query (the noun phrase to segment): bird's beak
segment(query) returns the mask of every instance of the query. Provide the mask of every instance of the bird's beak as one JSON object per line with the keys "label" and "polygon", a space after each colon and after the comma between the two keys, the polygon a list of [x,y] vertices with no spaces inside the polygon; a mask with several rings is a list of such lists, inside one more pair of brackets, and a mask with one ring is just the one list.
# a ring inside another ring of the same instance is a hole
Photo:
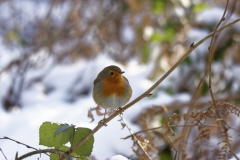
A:
{"label": "bird's beak", "polygon": [[124,71],[120,71],[120,74],[126,73]]}

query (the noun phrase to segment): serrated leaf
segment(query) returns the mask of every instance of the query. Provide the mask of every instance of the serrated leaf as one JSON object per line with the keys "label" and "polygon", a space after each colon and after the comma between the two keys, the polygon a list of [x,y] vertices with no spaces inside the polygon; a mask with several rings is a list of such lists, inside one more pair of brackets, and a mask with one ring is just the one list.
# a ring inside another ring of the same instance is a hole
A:
{"label": "serrated leaf", "polygon": [[63,126],[59,128],[58,128],[54,134],[54,137],[61,133],[62,132],[64,132],[70,128],[74,128],[76,126],[74,125],[69,125],[67,124]]}
{"label": "serrated leaf", "polygon": [[73,126],[72,128],[70,128],[64,132],[59,133],[56,137],[54,137],[54,133],[55,133],[57,129],[67,124],[60,124],[48,122],[44,122],[40,127],[39,133],[39,137],[40,139],[39,144],[42,145],[49,147],[51,147],[60,148],[60,147],[73,139],[74,130]]}
{"label": "serrated leaf", "polygon": [[[93,148],[94,138],[93,136],[91,137],[84,143],[78,148],[75,151],[78,155],[83,156],[90,156]],[[77,127],[74,135],[73,143],[72,141],[71,144],[73,146],[75,145],[89,133],[91,132],[91,129],[87,128],[83,128],[79,127],[78,129]]]}

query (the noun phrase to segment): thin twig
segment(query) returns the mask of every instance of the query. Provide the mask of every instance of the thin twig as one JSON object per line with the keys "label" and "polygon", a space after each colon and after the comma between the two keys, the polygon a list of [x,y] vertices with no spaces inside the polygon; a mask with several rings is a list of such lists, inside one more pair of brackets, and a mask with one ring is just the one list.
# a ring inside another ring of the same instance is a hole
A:
{"label": "thin twig", "polygon": [[[167,105],[162,106],[160,105],[155,105],[151,108],[149,108],[145,111],[148,112],[148,110],[150,110],[154,109],[158,107],[160,107],[163,109],[161,110],[157,113],[155,114],[159,114],[159,112],[163,112],[165,113],[169,110],[175,110],[180,108],[189,107],[191,104],[191,102],[184,102],[182,103],[176,100],[176,101],[173,102]],[[239,100],[240,98],[240,94],[236,95],[229,95],[223,96],[219,95],[218,98],[216,98],[218,102],[223,102],[235,100]],[[211,100],[211,96],[209,99],[209,96],[204,96],[206,97],[200,97],[203,98],[199,100],[193,105],[197,108],[201,108],[203,109],[204,105],[209,105],[209,101]]]}
{"label": "thin twig", "polygon": [[51,153],[60,154],[65,157],[68,157],[68,159],[71,159],[71,156],[66,153],[63,151],[62,151],[55,149],[46,149],[42,150],[38,150],[30,152],[19,157],[14,160],[21,160],[25,158],[29,157],[33,155],[44,153],[47,154],[47,153]]}
{"label": "thin twig", "polygon": [[149,160],[151,160],[151,159],[148,154],[144,149],[142,145],[137,138],[136,135],[134,135],[130,127],[128,126],[123,118],[122,114],[120,114],[121,121],[122,121],[129,131],[134,139],[135,139],[137,144],[141,149],[145,155]]}
{"label": "thin twig", "polygon": [[[164,128],[166,128],[166,126],[158,126],[160,127],[156,127],[142,130],[135,133],[133,133],[133,134],[123,138],[121,139],[127,139],[131,137],[133,136],[131,135],[137,135],[137,134],[145,132],[159,129]],[[183,127],[188,126],[189,127],[196,126],[196,124],[186,124],[188,125],[182,124],[184,125],[169,125],[169,127]],[[204,124],[201,126],[210,127],[219,127],[219,125]],[[232,129],[234,128],[229,128]],[[238,131],[240,131],[239,129]]]}
{"label": "thin twig", "polygon": [[[3,138],[0,138],[0,140],[3,139],[5,139],[10,140],[22,145],[26,146],[28,148],[35,149],[33,150],[38,151],[38,149],[31,146],[18,141],[8,137],[4,136]],[[47,154],[45,155],[50,156],[46,153],[43,154]]]}
{"label": "thin twig", "polygon": [[21,144],[27,147],[28,148],[34,149],[35,150],[39,150],[36,148],[32,147],[28,145],[18,141],[5,136],[2,138],[0,138],[1,139],[7,139],[15,142],[19,144]]}
{"label": "thin twig", "polygon": [[1,148],[0,149],[0,150],[2,153],[5,159],[6,160],[7,160],[7,158]]}
{"label": "thin twig", "polygon": [[[213,65],[211,65],[214,53],[213,50],[213,44],[215,36],[217,32],[217,30],[222,22],[225,20],[225,16],[227,9],[229,0],[227,0],[224,12],[220,20],[214,30],[213,33],[210,44],[209,49],[209,55],[208,66],[209,82],[209,89],[212,100],[213,103],[216,110],[217,111],[217,108],[214,97],[212,90],[212,85],[211,76],[212,78],[211,73],[211,66]],[[217,112],[217,113],[220,119],[220,114]]]}

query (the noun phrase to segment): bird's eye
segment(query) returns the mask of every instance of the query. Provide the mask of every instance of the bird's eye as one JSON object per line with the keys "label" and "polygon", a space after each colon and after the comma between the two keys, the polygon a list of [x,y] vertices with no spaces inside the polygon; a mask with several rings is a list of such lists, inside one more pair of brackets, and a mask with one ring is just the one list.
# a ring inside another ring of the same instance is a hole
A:
{"label": "bird's eye", "polygon": [[112,71],[108,74],[113,75],[114,75],[114,71],[113,73]]}

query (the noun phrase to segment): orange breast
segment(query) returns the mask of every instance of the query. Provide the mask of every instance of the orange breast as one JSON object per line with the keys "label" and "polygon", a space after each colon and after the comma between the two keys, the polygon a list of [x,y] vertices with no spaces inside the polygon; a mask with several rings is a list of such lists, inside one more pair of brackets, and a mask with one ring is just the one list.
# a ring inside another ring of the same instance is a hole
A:
{"label": "orange breast", "polygon": [[102,92],[103,96],[113,96],[111,95],[122,96],[124,94],[125,90],[124,79],[122,75],[118,75],[120,76],[113,77],[109,77],[105,79],[102,83]]}

